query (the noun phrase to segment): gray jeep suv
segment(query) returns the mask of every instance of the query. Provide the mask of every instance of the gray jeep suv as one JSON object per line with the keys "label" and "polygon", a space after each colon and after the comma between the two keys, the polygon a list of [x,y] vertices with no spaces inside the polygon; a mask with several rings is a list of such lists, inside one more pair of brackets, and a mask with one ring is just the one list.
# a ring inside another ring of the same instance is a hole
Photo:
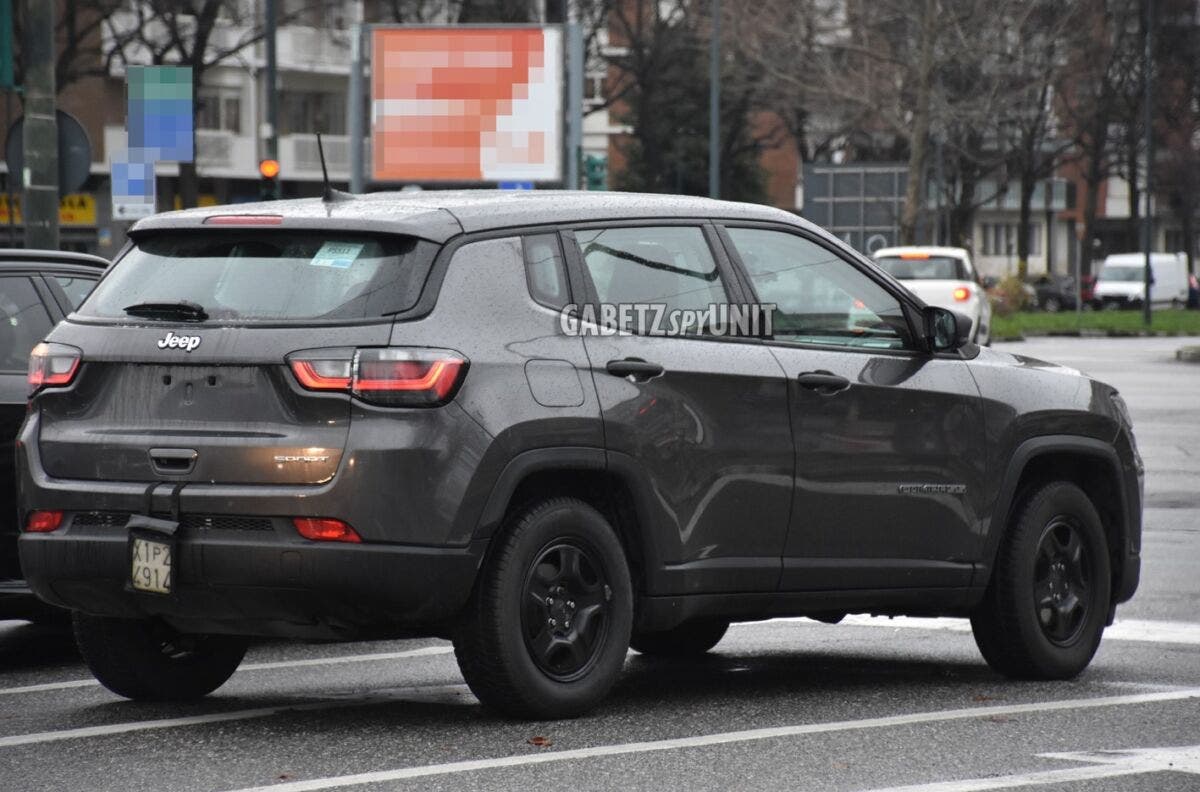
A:
{"label": "gray jeep suv", "polygon": [[[1125,407],[1114,389],[1068,369],[971,345],[966,318],[924,304],[863,257],[815,226],[771,208],[688,198],[580,193],[448,192],[303,200],[173,212],[138,222],[129,245],[86,301],[39,345],[30,363],[31,407],[19,438],[20,556],[29,585],[46,601],[73,609],[78,645],[99,681],[134,700],[205,696],[235,672],[251,635],[340,640],[409,636],[451,637],[464,678],[484,703],[515,717],[566,717],[592,708],[616,682],[629,646],[647,654],[688,655],[713,648],[731,622],[800,614],[834,622],[846,613],[970,616],[984,659],[1010,677],[1071,678],[1087,666],[1117,605],[1133,596],[1139,577],[1142,469]],[[685,318],[718,306],[772,308],[770,326],[736,334]],[[588,321],[620,306],[641,307],[635,322]],[[647,324],[647,305],[671,322]]]}

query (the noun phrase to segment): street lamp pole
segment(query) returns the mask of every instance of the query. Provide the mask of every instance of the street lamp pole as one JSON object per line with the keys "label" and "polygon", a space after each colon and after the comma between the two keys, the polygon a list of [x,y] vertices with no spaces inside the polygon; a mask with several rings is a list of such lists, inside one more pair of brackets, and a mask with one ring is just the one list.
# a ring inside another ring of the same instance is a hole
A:
{"label": "street lamp pole", "polygon": [[711,0],[712,29],[710,47],[709,157],[709,195],[713,198],[720,198],[720,72],[721,0]]}
{"label": "street lamp pole", "polygon": [[1151,293],[1153,278],[1151,263],[1154,230],[1153,211],[1154,167],[1154,133],[1153,126],[1154,114],[1153,91],[1153,51],[1155,16],[1154,0],[1147,0],[1146,8],[1144,54],[1144,128],[1146,155],[1146,174],[1145,189],[1146,203],[1143,221],[1143,244],[1145,256],[1144,277],[1143,322],[1148,328],[1152,322]]}

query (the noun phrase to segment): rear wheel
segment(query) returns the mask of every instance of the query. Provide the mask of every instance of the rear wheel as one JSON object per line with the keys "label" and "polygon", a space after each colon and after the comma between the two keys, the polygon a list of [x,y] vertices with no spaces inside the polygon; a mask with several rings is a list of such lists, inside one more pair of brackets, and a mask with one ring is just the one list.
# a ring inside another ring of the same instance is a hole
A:
{"label": "rear wheel", "polygon": [[685,623],[669,630],[652,632],[638,632],[633,635],[630,643],[632,648],[645,655],[676,657],[692,656],[704,654],[717,645],[724,636],[729,626],[729,622],[724,620],[702,620]]}
{"label": "rear wheel", "polygon": [[623,666],[632,626],[632,586],[624,552],[613,528],[599,512],[579,499],[565,497],[548,500],[526,509],[510,522],[485,566],[454,640],[455,654],[464,677],[475,695],[487,706],[516,718],[570,718],[590,710],[610,691]]}
{"label": "rear wheel", "polygon": [[1107,542],[1098,513],[1088,496],[1074,484],[1054,481],[1029,493],[1003,540],[985,597],[970,619],[977,645],[987,662],[998,671],[1010,677],[1036,679],[1066,679],[1076,676],[1088,665],[1098,647],[1105,626],[1110,595],[1110,569]]}
{"label": "rear wheel", "polygon": [[217,689],[236,671],[246,651],[247,641],[237,636],[179,634],[163,624],[148,620],[133,620],[94,616],[76,612],[73,617],[76,642],[84,659],[97,680],[112,692],[130,699],[148,701],[176,701],[200,698]]}

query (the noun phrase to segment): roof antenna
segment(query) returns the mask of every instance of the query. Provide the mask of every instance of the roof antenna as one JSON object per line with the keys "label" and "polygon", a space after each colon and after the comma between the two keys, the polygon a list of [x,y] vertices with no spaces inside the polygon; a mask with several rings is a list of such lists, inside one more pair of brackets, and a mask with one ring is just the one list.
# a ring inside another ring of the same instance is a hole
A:
{"label": "roof antenna", "polygon": [[320,132],[316,132],[316,138],[322,173],[323,181],[322,203],[331,203],[352,198],[352,195],[332,188],[328,175],[322,140]]}

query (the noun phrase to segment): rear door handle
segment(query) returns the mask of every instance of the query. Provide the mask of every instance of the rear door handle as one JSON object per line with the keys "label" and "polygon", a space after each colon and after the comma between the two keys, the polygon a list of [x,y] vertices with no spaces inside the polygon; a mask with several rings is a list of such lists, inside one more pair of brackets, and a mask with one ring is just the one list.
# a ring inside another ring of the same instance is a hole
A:
{"label": "rear door handle", "polygon": [[153,467],[156,473],[162,475],[186,475],[193,470],[198,454],[195,449],[169,448],[152,448],[148,453]]}
{"label": "rear door handle", "polygon": [[606,371],[611,375],[621,377],[629,377],[638,382],[645,382],[664,373],[664,367],[660,364],[649,362],[639,358],[630,357],[625,359],[611,360],[606,364]]}
{"label": "rear door handle", "polygon": [[797,379],[799,384],[803,387],[826,395],[835,393],[847,389],[850,385],[850,381],[846,378],[821,369],[817,371],[801,373]]}

